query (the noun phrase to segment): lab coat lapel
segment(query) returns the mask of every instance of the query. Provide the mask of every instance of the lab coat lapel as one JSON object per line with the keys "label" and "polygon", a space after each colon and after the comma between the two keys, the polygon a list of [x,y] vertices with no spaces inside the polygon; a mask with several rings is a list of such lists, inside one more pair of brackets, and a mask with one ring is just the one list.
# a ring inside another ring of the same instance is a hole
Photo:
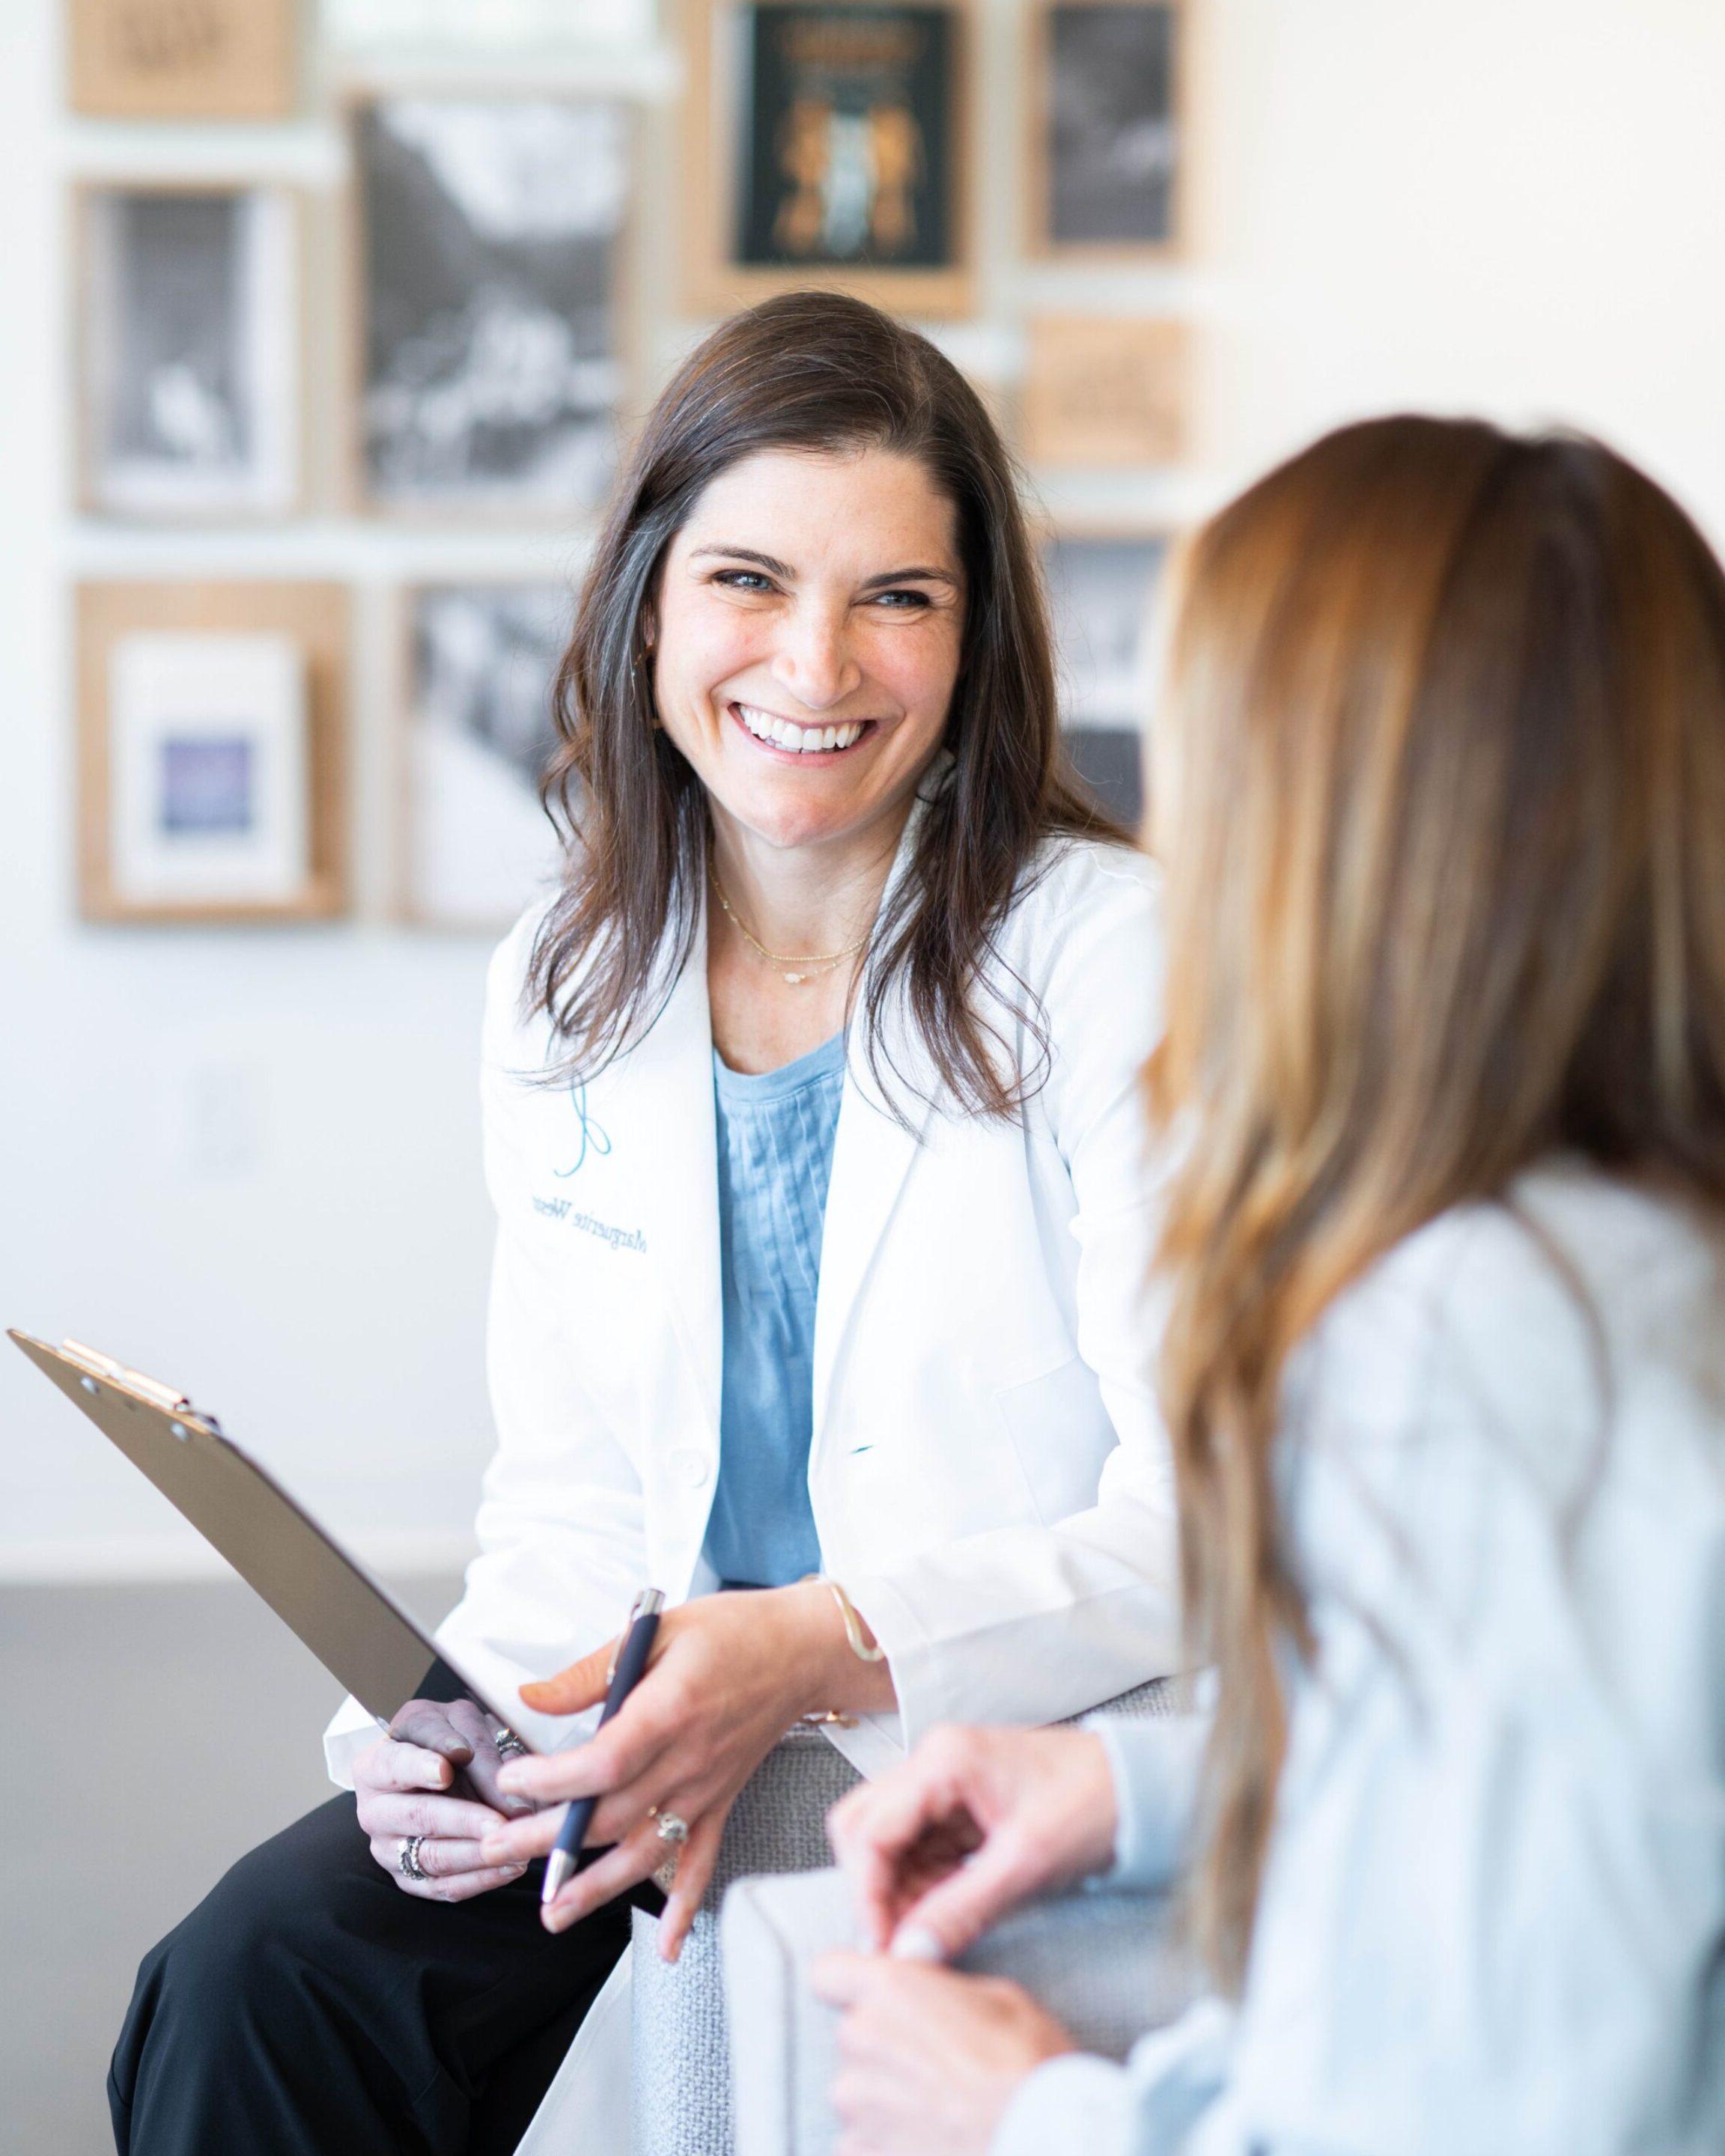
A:
{"label": "lab coat lapel", "polygon": [[[875,1255],[935,1110],[929,1102],[936,1085],[933,1066],[896,993],[883,1014],[878,1063],[886,1075],[890,1096],[871,1069],[860,1019],[853,1019],[847,1075],[835,1135],[824,1217],[814,1349],[813,1447],[819,1447],[838,1359]],[[886,891],[889,898],[906,872],[924,803],[919,798],[906,826]]]}
{"label": "lab coat lapel", "polygon": [[896,1083],[896,1116],[864,1065],[860,1043],[854,1046],[837,1127],[824,1219],[814,1348],[813,1426],[815,1445],[819,1445],[838,1358],[874,1258],[933,1111]]}
{"label": "lab coat lapel", "polygon": [[649,1260],[657,1271],[679,1340],[686,1353],[715,1443],[718,1435],[722,1365],[722,1305],[711,1035],[704,916],[687,962],[664,1009],[646,1035],[614,1067],[607,1106],[616,1163],[629,1173],[636,1189]]}

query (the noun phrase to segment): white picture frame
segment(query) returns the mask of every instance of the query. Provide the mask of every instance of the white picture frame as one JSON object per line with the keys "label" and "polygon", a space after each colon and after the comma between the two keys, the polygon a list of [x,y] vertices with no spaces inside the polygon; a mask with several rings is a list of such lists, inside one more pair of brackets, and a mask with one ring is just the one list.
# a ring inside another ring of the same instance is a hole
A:
{"label": "white picture frame", "polygon": [[1068,752],[1087,784],[1119,821],[1135,828],[1142,817],[1143,747],[1153,688],[1153,613],[1173,537],[1164,530],[1120,526],[1063,526],[1044,538],[1042,557],[1055,628],[1058,696]]}
{"label": "white picture frame", "polygon": [[276,184],[172,183],[141,180],[86,184],[77,192],[80,416],[78,459],[81,506],[101,516],[148,521],[282,517],[298,507],[303,486],[300,208],[293,189]]}
{"label": "white picture frame", "polygon": [[573,626],[574,597],[567,584],[470,578],[409,586],[402,594],[402,666],[400,912],[408,921],[430,927],[497,934],[555,883],[562,863],[559,839],[539,800],[538,781],[557,737],[551,714],[554,678]]}

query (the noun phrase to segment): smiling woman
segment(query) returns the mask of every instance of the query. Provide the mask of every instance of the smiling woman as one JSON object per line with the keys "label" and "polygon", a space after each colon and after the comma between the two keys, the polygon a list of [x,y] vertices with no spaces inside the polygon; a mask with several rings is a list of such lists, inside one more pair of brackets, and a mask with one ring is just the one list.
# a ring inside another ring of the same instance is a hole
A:
{"label": "smiling woman", "polygon": [[[1042,1065],[1046,1045],[1037,1011],[987,963],[991,939],[1054,836],[1121,839],[1078,789],[1060,746],[1048,607],[1009,456],[973,390],[932,345],[868,305],[830,294],[803,292],[735,316],[693,354],[654,408],[602,536],[559,687],[560,754],[547,787],[573,841],[574,874],[535,942],[531,990],[552,1016],[570,1070],[593,1066],[637,1038],[694,946],[706,888],[716,872],[741,949],[835,953],[870,930],[870,960],[860,986],[867,1058],[878,1071],[882,1015],[895,995],[906,998],[939,1084],[967,1108],[1009,1113]],[[829,1033],[849,1009],[851,980],[834,967],[817,1014]],[[925,802],[899,875],[885,886],[911,802],[925,777]],[[996,1052],[1020,1026],[1029,1031],[1029,1063]],[[816,1012],[805,1012],[783,1037],[819,1033]]]}
{"label": "smiling woman", "polygon": [[[146,1963],[115,2071],[122,2145],[172,2151],[403,2146],[461,2153],[509,2148],[625,1943],[629,1898],[662,1910],[660,1951],[674,1959],[704,1899],[734,1799],[790,1729],[872,1774],[936,1719],[1040,1722],[1073,1714],[1178,1666],[1171,1482],[1135,1305],[1156,1232],[1141,1173],[1137,1073],[1154,1041],[1160,945],[1154,872],[1080,796],[1061,762],[1045,602],[1006,453],[971,388],[927,341],[857,301],[803,294],[737,316],[691,356],[650,415],[596,551],[562,677],[549,795],[567,839],[565,884],[505,940],[491,969],[483,1073],[487,1172],[499,1222],[489,1350],[499,1445],[477,1518],[481,1553],[439,1640],[492,1698],[518,1697],[529,1758],[459,1706],[418,1701],[384,1739],[351,1702],[326,1737],[331,1774],[356,1789],[251,1856]],[[622,1711],[588,1743],[618,1627],[644,1581],[666,1595],[652,1661]],[[540,1859],[572,1797],[594,1796],[593,1858],[540,1910]],[[628,2141],[583,2076],[603,2049],[600,2016],[558,2088],[588,2156]]]}

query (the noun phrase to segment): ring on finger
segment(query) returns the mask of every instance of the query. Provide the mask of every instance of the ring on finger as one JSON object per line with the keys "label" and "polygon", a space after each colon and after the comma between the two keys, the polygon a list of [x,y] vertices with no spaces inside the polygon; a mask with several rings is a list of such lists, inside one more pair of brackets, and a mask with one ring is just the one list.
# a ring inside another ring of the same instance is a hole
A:
{"label": "ring on finger", "polygon": [[430,1875],[420,1866],[419,1851],[427,1837],[422,1834],[398,1838],[397,1848],[397,1866],[402,1877],[415,1883],[428,1883]]}
{"label": "ring on finger", "polygon": [[659,1812],[656,1807],[649,1807],[649,1815],[655,1820],[655,1831],[659,1840],[673,1845],[674,1851],[679,1851],[688,1840],[691,1830],[687,1822],[673,1812]]}

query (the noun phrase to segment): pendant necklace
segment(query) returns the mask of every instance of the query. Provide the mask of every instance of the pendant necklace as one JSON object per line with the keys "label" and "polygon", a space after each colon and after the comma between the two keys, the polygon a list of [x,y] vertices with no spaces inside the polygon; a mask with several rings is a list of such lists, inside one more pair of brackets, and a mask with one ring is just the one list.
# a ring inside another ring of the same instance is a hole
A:
{"label": "pendant necklace", "polygon": [[834,954],[777,954],[766,948],[749,931],[727,899],[715,872],[710,872],[714,891],[721,908],[751,949],[778,973],[786,983],[796,987],[829,973],[865,947],[872,933],[872,927],[853,942]]}

